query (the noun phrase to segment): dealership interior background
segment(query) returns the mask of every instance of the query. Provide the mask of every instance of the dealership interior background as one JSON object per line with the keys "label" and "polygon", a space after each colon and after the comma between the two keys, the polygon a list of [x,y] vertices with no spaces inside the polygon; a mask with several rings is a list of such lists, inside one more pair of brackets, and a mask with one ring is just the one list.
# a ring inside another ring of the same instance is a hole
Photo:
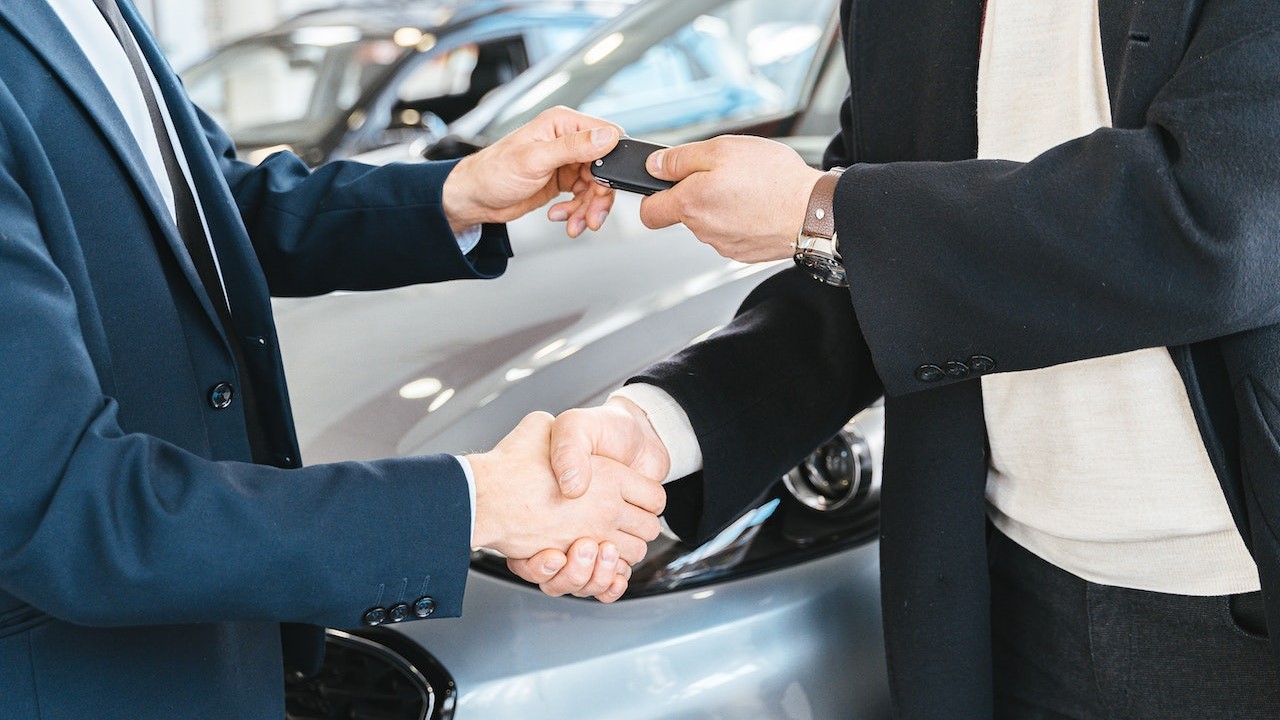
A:
{"label": "dealership interior background", "polygon": [[339,0],[135,0],[136,5],[155,31],[163,47],[175,66],[180,69],[200,58],[211,49],[230,40],[270,27],[286,17],[309,9],[344,4],[356,5],[368,4],[353,0],[343,3]]}

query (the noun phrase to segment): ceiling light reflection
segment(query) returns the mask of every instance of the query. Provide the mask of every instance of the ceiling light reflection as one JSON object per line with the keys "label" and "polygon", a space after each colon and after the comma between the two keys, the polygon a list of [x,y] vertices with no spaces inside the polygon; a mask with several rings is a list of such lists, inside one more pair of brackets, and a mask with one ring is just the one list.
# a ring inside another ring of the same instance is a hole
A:
{"label": "ceiling light reflection", "polygon": [[435,412],[448,402],[455,395],[455,390],[451,388],[450,389],[444,390],[430,405],[427,410],[428,413]]}
{"label": "ceiling light reflection", "polygon": [[589,66],[596,64],[604,59],[614,52],[623,43],[624,37],[622,33],[612,33],[601,40],[584,54],[582,63]]}
{"label": "ceiling light reflection", "polygon": [[432,377],[426,377],[411,382],[403,386],[399,391],[399,395],[403,398],[409,400],[425,399],[438,393],[443,388],[443,384],[439,379]]}
{"label": "ceiling light reflection", "polygon": [[506,382],[514,382],[531,376],[534,372],[534,370],[530,368],[510,368],[505,375]]}
{"label": "ceiling light reflection", "polygon": [[533,360],[539,360],[548,356],[566,345],[568,341],[567,338],[560,338],[537,351],[533,356]]}

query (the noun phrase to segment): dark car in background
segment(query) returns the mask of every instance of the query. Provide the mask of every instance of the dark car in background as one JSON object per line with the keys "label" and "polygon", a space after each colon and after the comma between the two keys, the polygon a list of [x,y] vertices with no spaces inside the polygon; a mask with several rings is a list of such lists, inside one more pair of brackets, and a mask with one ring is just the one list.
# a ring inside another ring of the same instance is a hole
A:
{"label": "dark car in background", "polygon": [[[652,543],[624,598],[612,605],[546,596],[508,573],[500,557],[474,553],[461,618],[329,631],[329,654],[321,676],[289,680],[289,716],[295,720],[347,717],[447,720],[576,719],[645,720],[882,720],[890,715],[879,602],[878,493],[883,424],[881,407],[858,414],[716,537],[699,545],[665,534]],[[723,259],[680,226],[653,231],[639,223],[638,196],[621,192],[603,230],[574,239],[536,212],[509,225],[515,256],[501,278],[276,301],[275,308],[304,459],[315,462],[488,449],[528,412],[594,405],[639,370],[723,327],[750,289],[789,263],[749,265]],[[491,142],[551,105],[578,107],[617,121],[637,136],[671,143],[745,131],[788,142],[814,164],[837,127],[839,106],[848,84],[838,45],[835,0],[646,0],[589,34],[576,47],[493,92],[437,142],[422,138],[361,156],[372,163],[455,156]]]}
{"label": "dark car in background", "polygon": [[461,4],[443,0],[421,0],[396,4],[335,8],[304,13],[272,29],[229,44],[182,73],[190,97],[228,131],[244,158],[255,162],[278,150],[291,149],[312,165],[411,139],[430,127],[443,127],[474,107],[485,94],[520,74],[534,63],[572,45],[590,28],[621,11],[628,3],[618,0],[482,0]]}

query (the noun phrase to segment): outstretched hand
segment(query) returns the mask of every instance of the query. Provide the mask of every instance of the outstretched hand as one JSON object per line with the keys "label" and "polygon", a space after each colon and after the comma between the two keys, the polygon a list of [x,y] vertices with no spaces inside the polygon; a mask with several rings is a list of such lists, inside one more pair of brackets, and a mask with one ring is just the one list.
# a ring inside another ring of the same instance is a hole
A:
{"label": "outstretched hand", "polygon": [[643,199],[640,218],[647,227],[656,229],[682,223],[700,240],[714,247],[723,256],[744,262],[761,262],[790,258],[814,186],[823,173],[811,167],[789,146],[765,138],[744,136],[724,136],[658,151],[649,156],[646,169],[655,177],[676,182],[676,186]]}
{"label": "outstretched hand", "polygon": [[590,173],[590,163],[608,153],[617,143],[622,131],[616,125],[563,107],[545,110],[527,124],[489,146],[461,160],[446,179],[442,192],[442,200],[446,216],[455,231],[479,224],[508,222],[544,205],[563,193],[572,193],[573,197],[550,207],[547,215],[552,221],[565,222],[567,235],[575,238],[587,229],[599,230],[612,207],[615,192],[595,182]]}
{"label": "outstretched hand", "polygon": [[[556,418],[551,434],[551,465],[566,497],[580,497],[591,491],[600,479],[596,470],[602,455],[659,484],[666,476],[671,464],[666,449],[643,411],[629,400],[614,397],[600,407],[569,410]],[[614,602],[625,592],[631,572],[631,565],[614,557],[607,543],[598,548],[590,539],[579,539],[568,554],[549,548],[527,559],[508,559],[508,568],[525,581],[537,584],[549,596],[570,594],[581,597],[595,597],[603,602]]]}

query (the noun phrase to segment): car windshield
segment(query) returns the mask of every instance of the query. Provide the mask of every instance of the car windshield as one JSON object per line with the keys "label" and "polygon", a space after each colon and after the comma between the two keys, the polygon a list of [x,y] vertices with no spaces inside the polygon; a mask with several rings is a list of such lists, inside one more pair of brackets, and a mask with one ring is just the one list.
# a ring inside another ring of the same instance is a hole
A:
{"label": "car windshield", "polygon": [[347,112],[379,76],[407,50],[389,37],[366,36],[356,27],[303,27],[286,34],[257,38],[234,45],[189,70],[183,77],[189,94],[198,105],[211,115],[241,145],[259,147],[298,142],[314,142]]}
{"label": "car windshield", "polygon": [[507,134],[550,106],[563,105],[612,120],[636,136],[660,136],[663,131],[781,113],[795,107],[834,8],[834,0],[791,3],[774,0],[677,0],[645,3],[580,50],[499,111],[482,135],[491,139]]}

